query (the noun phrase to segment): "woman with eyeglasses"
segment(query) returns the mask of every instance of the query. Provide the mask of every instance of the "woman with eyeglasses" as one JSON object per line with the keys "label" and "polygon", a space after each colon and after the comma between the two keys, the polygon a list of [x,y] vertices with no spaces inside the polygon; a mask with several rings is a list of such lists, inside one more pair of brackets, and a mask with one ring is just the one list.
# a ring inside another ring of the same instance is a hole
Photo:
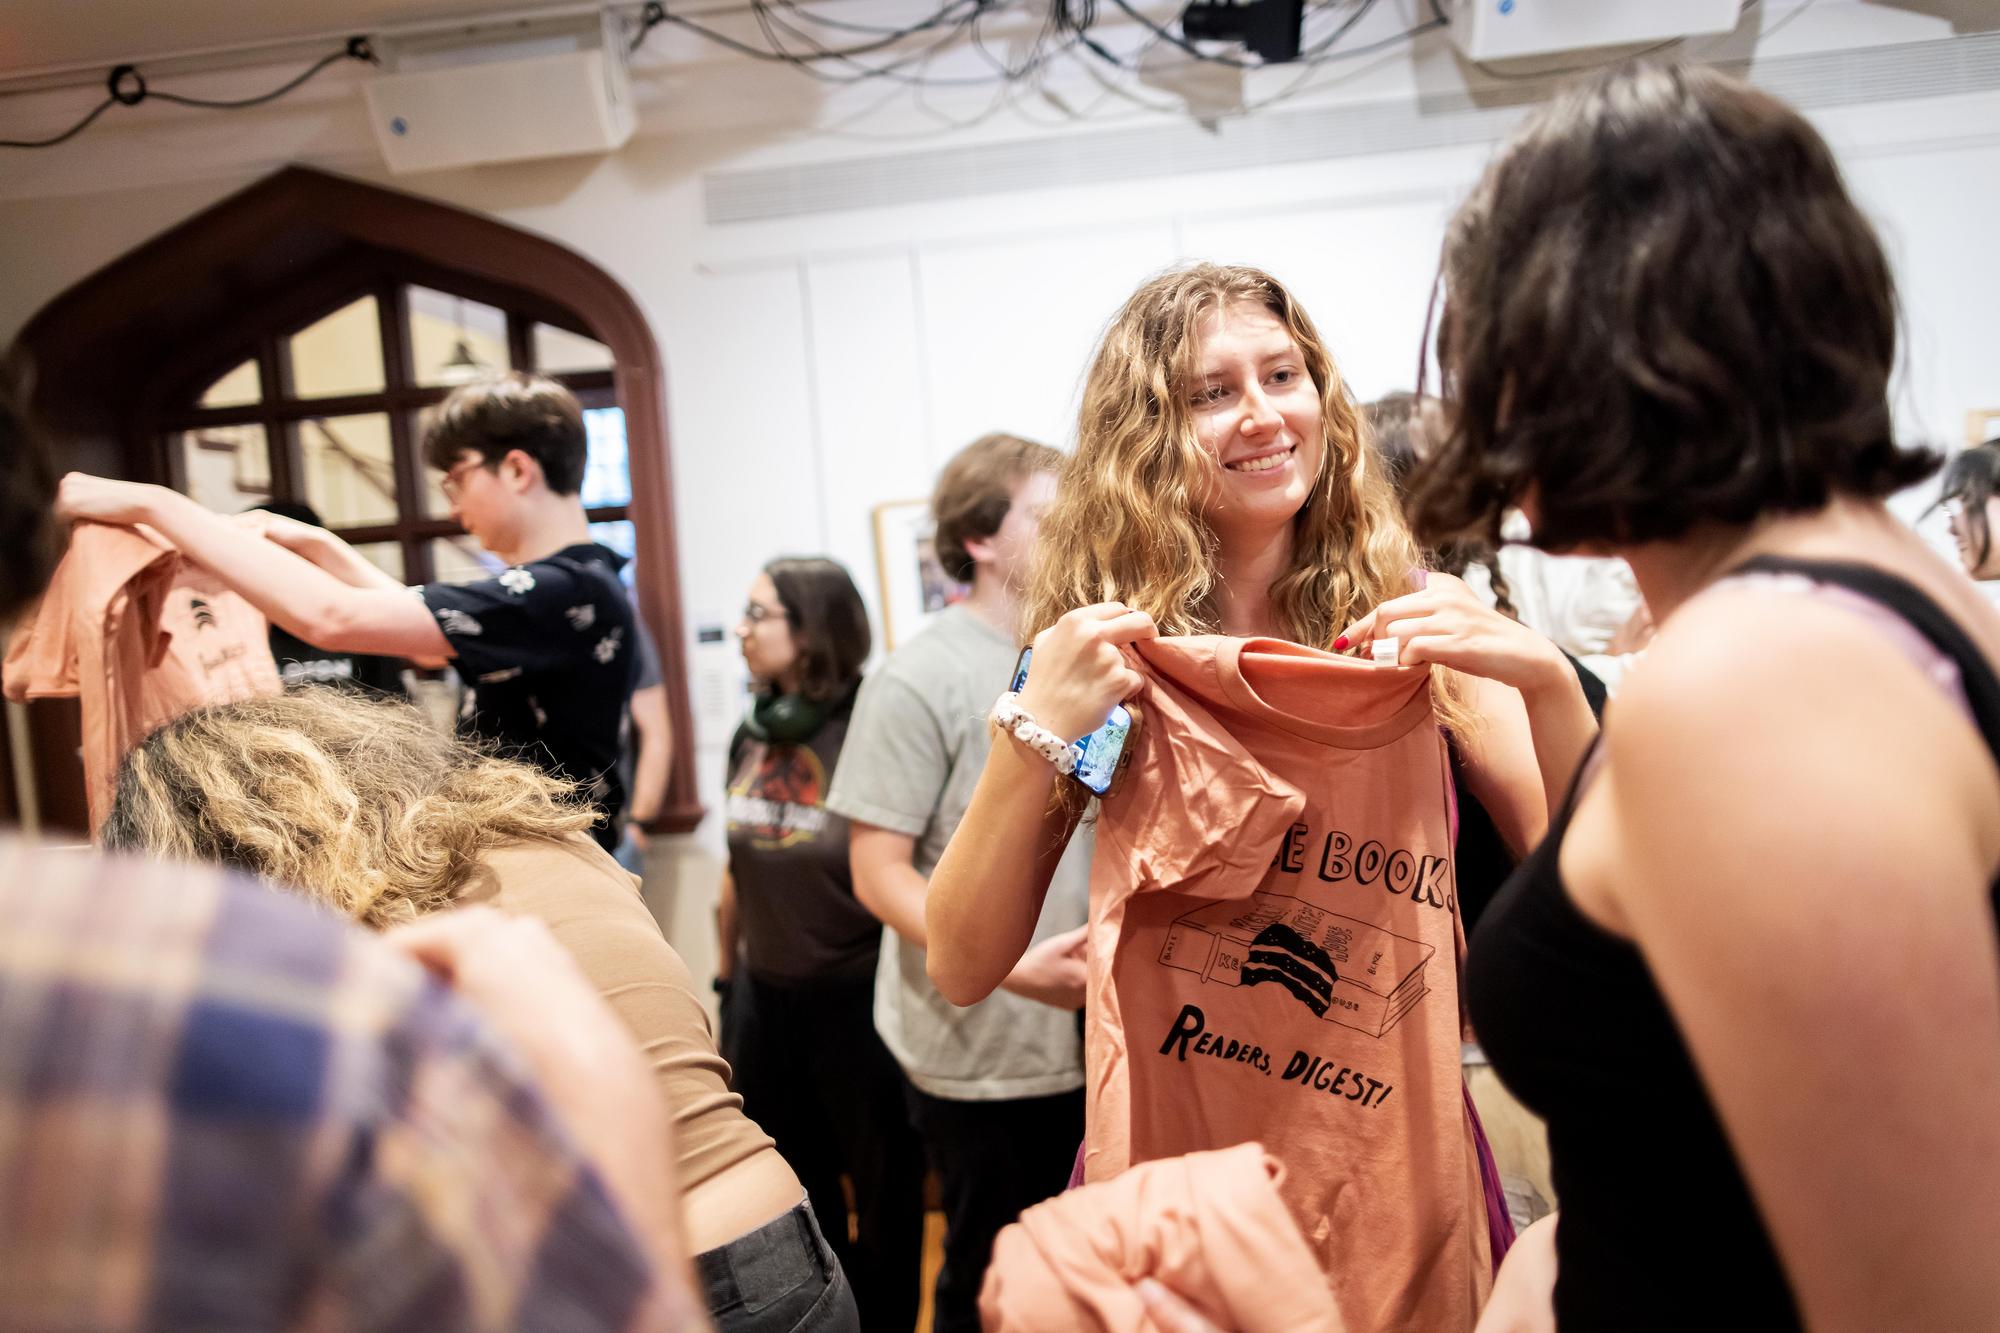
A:
{"label": "woman with eyeglasses", "polygon": [[[873,989],[882,925],[855,897],[849,868],[847,822],[824,806],[872,641],[865,607],[846,569],[828,558],[773,559],[754,579],[735,633],[753,684],[753,704],[729,745],[726,813],[728,864],[721,885],[717,989],[723,998],[723,1046],[747,1113],[771,1135],[800,1178],[854,1288],[864,1328],[913,1328],[918,1301],[922,1226],[922,1150],[904,1114],[903,1074],[873,1028]],[[842,1176],[851,1183],[856,1224],[851,1242]]]}

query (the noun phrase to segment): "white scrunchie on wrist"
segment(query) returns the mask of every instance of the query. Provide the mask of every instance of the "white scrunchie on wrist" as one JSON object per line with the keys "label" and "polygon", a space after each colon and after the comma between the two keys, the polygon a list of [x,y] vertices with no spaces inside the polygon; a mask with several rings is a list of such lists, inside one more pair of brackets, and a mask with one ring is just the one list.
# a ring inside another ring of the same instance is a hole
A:
{"label": "white scrunchie on wrist", "polygon": [[1043,758],[1064,775],[1073,774],[1076,764],[1076,757],[1071,744],[1055,733],[1040,725],[1030,712],[1020,705],[1018,693],[1010,691],[1000,694],[989,714],[990,721]]}

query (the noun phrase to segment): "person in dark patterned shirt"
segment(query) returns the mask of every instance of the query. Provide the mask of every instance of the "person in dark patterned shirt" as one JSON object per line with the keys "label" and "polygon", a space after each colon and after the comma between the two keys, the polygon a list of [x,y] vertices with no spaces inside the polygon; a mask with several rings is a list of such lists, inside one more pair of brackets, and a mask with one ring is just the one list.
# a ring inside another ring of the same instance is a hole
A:
{"label": "person in dark patterned shirt", "polygon": [[613,849],[626,794],[618,769],[621,725],[635,678],[634,616],[617,574],[623,558],[591,540],[580,492],[587,453],[581,406],[568,390],[546,378],[512,372],[458,389],[440,406],[426,433],[423,456],[438,472],[454,518],[508,567],[492,578],[461,584],[433,582],[411,592],[324,529],[268,515],[232,521],[167,488],[72,474],[63,483],[58,508],[68,518],[151,526],[288,632],[325,649],[453,661],[466,685],[459,732],[577,783],[603,817],[593,836]]}

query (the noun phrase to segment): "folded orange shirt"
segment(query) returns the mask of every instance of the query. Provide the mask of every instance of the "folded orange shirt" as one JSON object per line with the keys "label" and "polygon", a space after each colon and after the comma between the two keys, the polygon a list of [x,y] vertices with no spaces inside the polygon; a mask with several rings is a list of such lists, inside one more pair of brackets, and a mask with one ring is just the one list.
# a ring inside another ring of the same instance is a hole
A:
{"label": "folded orange shirt", "polygon": [[1136,1333],[1153,1328],[1132,1286],[1139,1278],[1152,1276],[1228,1328],[1246,1333],[1342,1333],[1344,1326],[1332,1291],[1278,1189],[1284,1169],[1255,1142],[1141,1164],[1112,1180],[1075,1189],[1030,1209],[998,1235],[980,1297],[981,1324],[988,1333],[1018,1333],[1054,1329]]}
{"label": "folded orange shirt", "polygon": [[268,621],[255,607],[179,556],[177,549],[149,529],[84,523],[73,529],[70,546],[38,608],[16,628],[4,663],[4,690],[10,700],[77,696],[81,705],[84,767],[93,832],[108,812],[119,763],[130,748],[163,723],[200,705],[280,692],[283,687],[268,646]]}

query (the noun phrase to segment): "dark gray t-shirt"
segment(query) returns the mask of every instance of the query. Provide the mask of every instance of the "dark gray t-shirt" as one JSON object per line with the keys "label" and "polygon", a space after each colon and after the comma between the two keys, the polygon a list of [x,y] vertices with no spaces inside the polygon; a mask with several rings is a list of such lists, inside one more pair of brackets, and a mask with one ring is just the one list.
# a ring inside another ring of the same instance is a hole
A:
{"label": "dark gray t-shirt", "polygon": [[808,742],[780,743],[757,740],[740,726],[731,743],[725,811],[730,872],[735,885],[745,965],[758,980],[791,985],[863,978],[875,972],[882,925],[854,896],[848,858],[848,823],[825,806],[828,782],[848,732],[853,703],[851,694]]}
{"label": "dark gray t-shirt", "polygon": [[[953,607],[889,658],[864,685],[827,805],[841,816],[916,838],[913,865],[928,877],[966,811],[989,750],[986,712],[1008,683],[1018,650],[1011,639],[963,607]],[[917,1087],[935,1097],[965,1101],[1008,1100],[1064,1093],[1083,1084],[1081,1041],[1075,1014],[1001,990],[967,1009],[951,1005],[928,980],[923,951],[888,930],[877,974],[875,1020],[879,1034]],[[1085,924],[1092,837],[1088,828],[1079,828],[1055,873],[1033,938],[1038,941]]]}

